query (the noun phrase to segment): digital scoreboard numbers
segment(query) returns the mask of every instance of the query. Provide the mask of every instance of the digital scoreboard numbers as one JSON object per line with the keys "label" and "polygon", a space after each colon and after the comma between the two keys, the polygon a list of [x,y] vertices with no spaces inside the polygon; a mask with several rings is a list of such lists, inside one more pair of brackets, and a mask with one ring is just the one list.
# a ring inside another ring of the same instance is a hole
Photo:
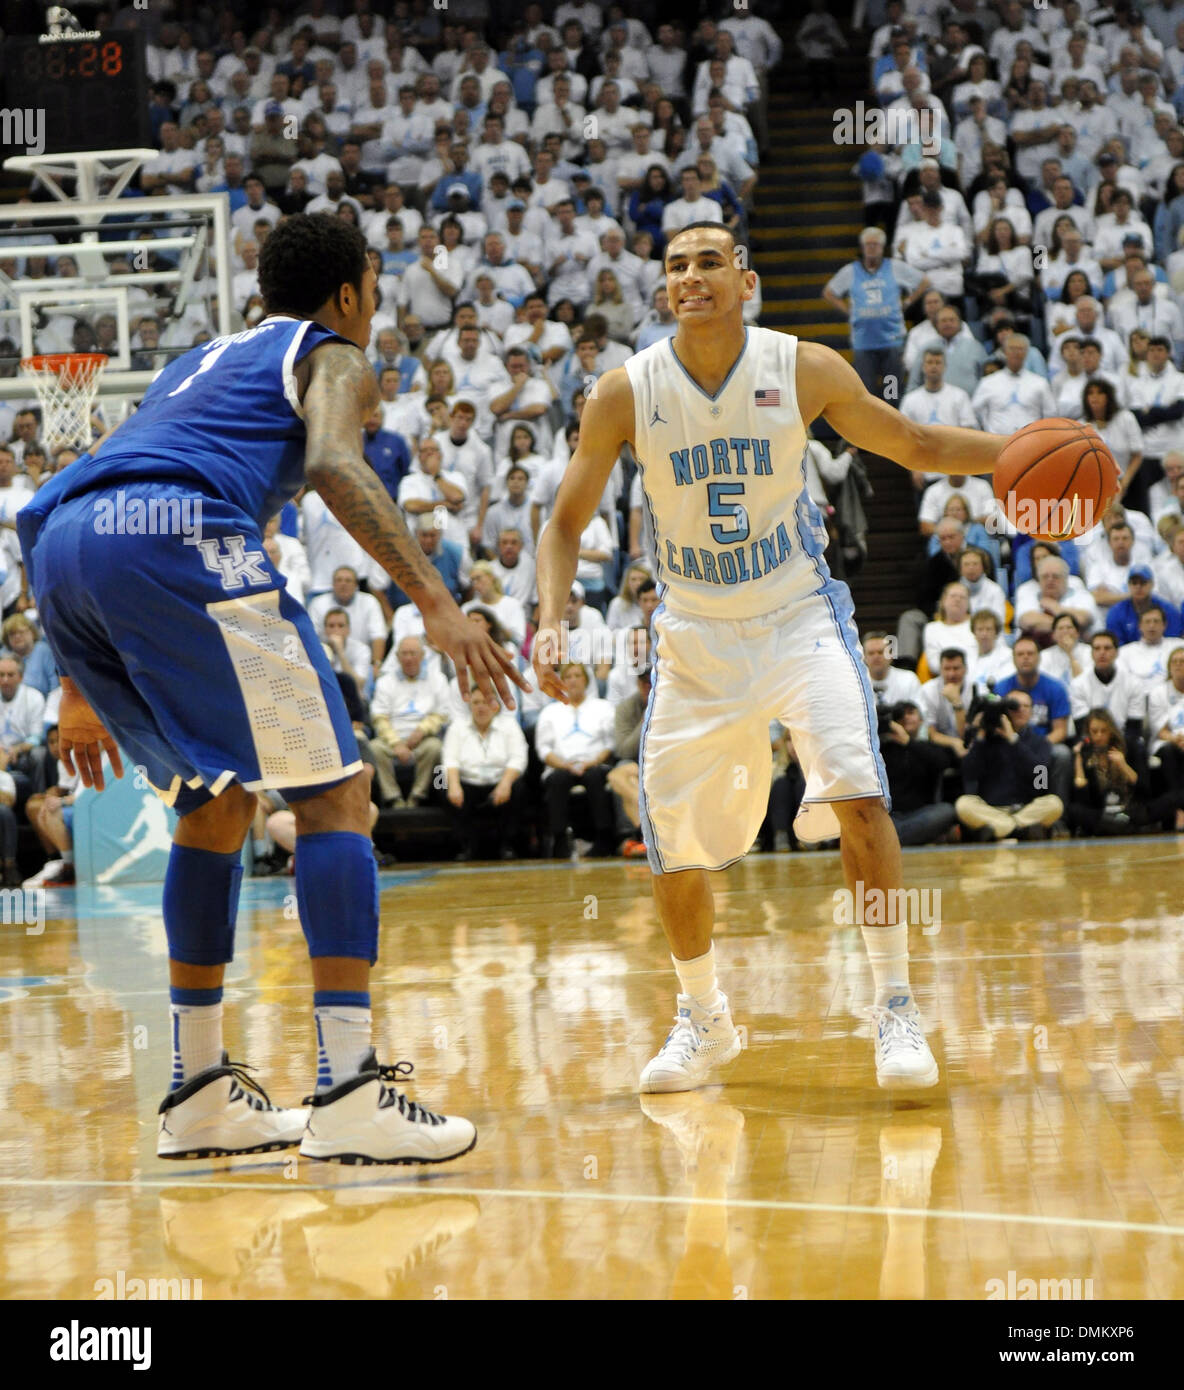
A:
{"label": "digital scoreboard numbers", "polygon": [[143,35],[130,31],[108,31],[96,37],[65,37],[47,40],[36,36],[11,36],[3,41],[4,107],[25,113],[21,126],[25,146],[8,145],[4,155],[123,149],[151,145]]}

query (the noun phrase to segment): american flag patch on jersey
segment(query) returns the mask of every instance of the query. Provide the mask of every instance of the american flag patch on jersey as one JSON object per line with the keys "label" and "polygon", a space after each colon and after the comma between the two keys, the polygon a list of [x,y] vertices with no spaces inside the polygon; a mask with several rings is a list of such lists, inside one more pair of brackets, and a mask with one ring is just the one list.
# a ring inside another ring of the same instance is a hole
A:
{"label": "american flag patch on jersey", "polygon": [[781,405],[780,389],[767,389],[765,390],[756,390],[754,394],[755,404],[758,406],[777,407]]}

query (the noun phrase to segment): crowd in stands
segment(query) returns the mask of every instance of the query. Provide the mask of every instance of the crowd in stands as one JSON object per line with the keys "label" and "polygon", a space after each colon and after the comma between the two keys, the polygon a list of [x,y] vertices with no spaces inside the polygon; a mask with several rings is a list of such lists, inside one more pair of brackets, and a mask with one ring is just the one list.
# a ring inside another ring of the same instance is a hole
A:
{"label": "crowd in stands", "polygon": [[1003,839],[1184,827],[1184,374],[1184,10],[1177,4],[1086,6],[1070,0],[1029,8],[1013,0],[935,6],[913,0],[859,0],[855,17],[868,38],[868,110],[880,112],[884,141],[868,146],[851,171],[861,182],[866,215],[857,258],[830,278],[823,293],[849,320],[855,367],[868,387],[918,423],[978,428],[1007,435],[1043,417],[1087,420],[1104,437],[1122,472],[1119,498],[1085,535],[1054,545],[1019,534],[1017,513],[996,499],[989,480],[916,474],[918,550],[914,579],[895,630],[863,634],[899,832],[905,844],[957,837]]}
{"label": "crowd in stands", "polygon": [[[154,7],[100,13],[95,27],[138,27],[145,32],[155,155],[119,200],[134,211],[191,191],[228,199],[234,331],[260,320],[259,252],[281,217],[319,211],[355,223],[367,238],[381,301],[367,348],[382,401],[364,427],[363,450],[456,599],[529,671],[536,598],[533,552],[578,436],[585,397],[603,372],[675,332],[660,261],[668,235],[693,220],[716,220],[745,236],[767,136],[768,75],[781,59],[781,41],[765,16],[726,3],[690,15],[589,0],[526,4],[497,24],[484,4],[310,0],[304,5],[250,12],[228,6],[185,24]],[[595,853],[641,853],[636,761],[649,668],[648,621],[656,605],[654,544],[635,461],[626,450],[584,535],[568,613],[574,665],[564,674],[571,706],[528,695],[515,715],[460,700],[454,671],[425,640],[421,617],[310,491],[267,526],[266,555],[316,621],[349,703],[376,806],[413,816],[426,804],[452,812],[462,857],[476,852],[486,822],[495,852],[567,855],[575,838]],[[6,882],[17,874],[10,850],[18,819],[35,827],[47,852],[67,859],[49,881],[70,881],[69,856],[42,823],[74,790],[46,746],[57,710],[56,671],[42,641],[26,656],[8,630],[0,674],[0,755],[14,784],[11,808],[0,806]],[[0,402],[0,510],[4,614],[35,614],[10,520],[41,481],[78,455],[39,452],[40,411]],[[166,286],[143,283],[130,294],[132,369],[153,370],[217,332],[208,296],[195,295],[185,315],[172,314]],[[62,312],[37,325],[40,350],[118,350],[112,316]],[[254,838],[262,870],[282,864],[291,845],[291,812],[277,796],[262,804]],[[11,279],[75,278],[74,257],[8,257],[0,267]],[[34,680],[46,687],[15,719],[10,683],[32,696]],[[827,481],[848,470],[821,449]],[[11,332],[0,357],[15,358]]]}
{"label": "crowd in stands", "polygon": [[[1182,50],[1122,8],[1094,21],[1073,0],[1038,11],[957,3],[943,26],[930,5],[869,0],[870,84],[882,104],[932,113],[925,139],[869,151],[857,164],[869,213],[857,260],[831,279],[825,293],[851,316],[856,366],[867,383],[916,419],[1010,431],[1044,414],[1093,419],[1123,465],[1124,497],[1077,543],[1034,544],[1016,532],[985,480],[918,476],[918,567],[896,631],[863,634],[901,840],[1184,827],[1184,398],[1176,280],[1184,276],[1184,142],[1172,103]],[[315,210],[355,222],[366,235],[382,298],[368,351],[382,400],[364,430],[363,449],[452,593],[528,675],[537,608],[533,552],[578,436],[583,403],[599,374],[674,331],[659,259],[670,230],[705,217],[746,232],[766,138],[768,79],[782,48],[766,18],[728,5],[714,18],[646,25],[624,4],[527,4],[508,32],[494,33],[479,5],[333,6],[314,0],[293,20],[271,11],[254,30],[225,9],[203,26],[129,9],[120,17],[147,28],[156,156],[126,194],[159,201],[188,189],[225,195],[231,214],[235,329],[259,321],[258,250],[280,217]],[[427,808],[452,816],[458,855],[641,854],[637,753],[650,685],[649,623],[658,601],[654,544],[635,459],[624,451],[584,537],[569,603],[568,705],[531,693],[513,714],[460,698],[454,671],[426,640],[419,614],[310,491],[267,525],[266,555],[316,621],[347,699],[378,809],[413,819]],[[22,573],[11,517],[42,480],[77,454],[41,449],[37,410],[0,403],[0,502],[4,647],[0,663],[0,834],[5,882],[17,882],[16,837],[27,822],[52,860],[43,881],[70,882],[69,814],[74,788],[54,750],[58,683]],[[134,366],[152,369],[212,335],[214,326],[143,293],[133,297]],[[789,730],[772,725],[767,850],[789,849],[805,784]],[[292,813],[273,796],[261,802],[254,838],[260,872],[291,866]],[[810,441],[806,474],[815,502],[859,475],[857,456]],[[113,351],[111,323],[58,316],[56,346]],[[837,40],[817,3],[797,34],[825,74]],[[70,256],[6,261],[10,275],[71,275]],[[857,526],[827,552],[837,572],[865,546]]]}

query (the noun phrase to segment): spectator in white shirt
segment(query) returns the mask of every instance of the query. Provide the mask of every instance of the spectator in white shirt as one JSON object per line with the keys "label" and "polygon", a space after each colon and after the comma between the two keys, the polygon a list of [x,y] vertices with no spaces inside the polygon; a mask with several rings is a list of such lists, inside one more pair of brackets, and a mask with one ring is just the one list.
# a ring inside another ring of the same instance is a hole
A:
{"label": "spectator in white shirt", "polygon": [[333,571],[331,591],[314,597],[308,604],[309,616],[317,627],[323,630],[324,618],[332,608],[341,608],[349,616],[352,636],[369,646],[375,668],[381,663],[385,654],[389,625],[381,604],[374,595],[360,590],[357,572],[351,566],[341,565]]}
{"label": "spectator in white shirt", "polygon": [[967,475],[955,475],[929,484],[922,495],[919,513],[919,525],[922,536],[927,537],[933,535],[944,512],[949,497],[956,494],[964,497],[972,521],[981,523],[993,509],[994,494],[990,484],[979,478]]}
{"label": "spectator in white shirt", "polygon": [[954,223],[943,222],[943,205],[940,193],[932,188],[919,196],[918,220],[906,228],[898,242],[897,253],[900,258],[926,276],[932,285],[956,303],[962,299],[964,285],[964,269],[972,250],[961,227]]}
{"label": "spectator in white shirt", "polygon": [[1094,634],[1089,644],[1090,662],[1069,682],[1071,714],[1075,721],[1081,722],[1092,708],[1106,708],[1121,730],[1130,719],[1142,719],[1143,699],[1136,680],[1118,665],[1119,646],[1113,633],[1103,630]]}
{"label": "spectator in white shirt", "polygon": [[990,557],[981,547],[972,545],[964,549],[958,559],[961,580],[970,595],[970,611],[972,615],[985,609],[994,612],[1002,625],[1006,623],[1006,596],[1001,586],[988,576],[987,569]]}
{"label": "spectator in white shirt", "polygon": [[930,672],[938,670],[941,651],[956,647],[964,653],[968,665],[976,646],[969,620],[970,599],[967,587],[958,580],[946,585],[941,596],[937,619],[926,624],[924,631],[924,651]]}
{"label": "spectator in white shirt", "polygon": [[612,707],[604,700],[588,696],[588,673],[579,663],[566,663],[559,672],[570,704],[553,701],[542,710],[535,731],[535,749],[544,766],[542,792],[547,815],[543,843],[544,857],[566,858],[569,850],[566,840],[572,787],[585,786],[597,853],[612,854],[613,809],[607,782],[608,766],[613,756],[614,723]]}
{"label": "spectator in white shirt", "polygon": [[1036,564],[1036,578],[1021,584],[1016,592],[1014,606],[1016,627],[1028,634],[1039,633],[1051,634],[1054,621],[1061,611],[1070,611],[1077,618],[1081,631],[1088,632],[1097,624],[1097,608],[1092,596],[1081,580],[1071,575],[1066,561],[1058,555],[1044,555]]}
{"label": "spectator in white shirt", "polygon": [[[1165,637],[1166,621],[1164,611],[1158,604],[1152,603],[1139,617],[1140,641],[1123,643],[1118,654],[1119,669],[1130,675],[1137,684],[1140,695],[1146,699],[1168,677],[1168,662],[1173,651],[1184,648],[1184,639]],[[0,689],[3,685],[3,663],[0,661]]]}
{"label": "spectator in white shirt", "polygon": [[547,380],[532,373],[530,353],[524,346],[509,347],[505,355],[505,366],[508,377],[507,388],[491,398],[489,407],[496,424],[493,437],[493,453],[499,459],[508,452],[514,429],[522,423],[529,423],[534,436],[534,447],[542,455],[550,454],[552,435],[547,416],[556,394]]}
{"label": "spectator in white shirt", "polygon": [[1092,553],[1086,558],[1084,578],[1099,611],[1099,620],[1104,623],[1110,607],[1128,597],[1128,578],[1133,562],[1134,531],[1129,522],[1121,521],[1105,531],[1109,554]]}
{"label": "spectator in white shirt", "polygon": [[570,299],[581,310],[592,297],[592,287],[587,267],[600,250],[594,237],[576,228],[574,203],[569,196],[563,196],[554,206],[555,223],[544,245],[544,258],[549,278],[548,304],[553,306],[562,298]]}
{"label": "spectator in white shirt", "polygon": [[973,698],[974,688],[965,651],[961,646],[949,648],[938,654],[936,673],[923,684],[919,703],[930,741],[950,750],[958,759],[965,755],[966,747],[963,738],[968,710]]}
{"label": "spectator in white shirt", "polygon": [[526,629],[526,614],[523,604],[516,598],[505,593],[499,576],[490,561],[481,560],[472,565],[471,580],[475,597],[461,607],[466,612],[478,606],[491,611],[496,617],[510,640],[519,650],[525,641]]}
{"label": "spectator in white shirt", "polygon": [[883,631],[868,631],[862,637],[863,656],[877,706],[891,707],[904,701],[920,702],[921,684],[914,672],[893,666],[892,657],[895,652],[895,639]]}
{"label": "spectator in white shirt", "polygon": [[982,379],[972,396],[972,404],[983,430],[1009,435],[1038,419],[1055,415],[1055,405],[1046,379],[1024,368],[1031,342],[1024,334],[1012,333],[1006,341],[1004,352],[1005,367]]}
{"label": "spectator in white shirt", "polygon": [[143,191],[149,193],[162,189],[172,195],[192,193],[200,165],[200,159],[193,150],[183,148],[180,143],[180,130],[177,124],[167,120],[160,127],[161,152],[141,167],[140,180]]}
{"label": "spectator in white shirt", "polygon": [[359,700],[365,700],[370,693],[374,667],[372,650],[367,644],[350,635],[350,621],[348,611],[339,607],[332,607],[324,614],[322,632],[333,670],[353,681]]}
{"label": "spectator in white shirt", "polygon": [[482,544],[486,551],[495,554],[492,564],[505,592],[519,601],[526,612],[530,612],[535,600],[535,575],[534,540],[530,525],[529,474],[523,463],[515,462],[505,475],[506,495],[487,510]]}
{"label": "spectator in white shirt", "polygon": [[406,805],[397,772],[412,773],[407,802],[413,805],[423,804],[429,797],[432,775],[442,749],[440,736],[447,722],[450,705],[449,685],[440,671],[424,669],[424,644],[418,636],[404,636],[398,644],[395,665],[384,667],[376,682],[370,711],[376,738],[370,742],[384,805]]}
{"label": "spectator in white shirt", "polygon": [[697,167],[689,166],[681,171],[680,178],[683,196],[667,204],[662,215],[662,230],[668,241],[675,232],[695,221],[723,221],[722,209],[719,203],[701,194],[702,183]]}
{"label": "spectator in white shirt", "polygon": [[479,545],[494,475],[493,454],[474,428],[477,417],[477,406],[467,398],[457,398],[450,412],[448,429],[435,433],[434,438],[440,449],[445,471],[463,478],[466,501],[456,514],[466,533],[465,548]]}
{"label": "spectator in white shirt", "polygon": [[1003,620],[992,608],[977,608],[971,613],[971,628],[977,649],[970,654],[969,675],[976,692],[992,690],[996,683],[1016,673],[1010,649],[1002,640]]}
{"label": "spectator in white shirt", "polygon": [[447,780],[447,795],[462,848],[455,858],[465,862],[473,857],[476,844],[476,816],[481,809],[490,809],[497,830],[498,852],[500,859],[513,859],[512,841],[516,838],[522,813],[523,785],[521,779],[529,760],[526,740],[517,721],[476,688],[471,691],[467,714],[450,722],[443,741],[442,762]]}
{"label": "spectator in white shirt", "polygon": [[16,785],[15,809],[19,810],[29,797],[45,756],[43,737],[45,698],[36,688],[23,682],[23,661],[15,655],[0,656],[0,767],[11,775]]}
{"label": "spectator in white shirt", "polygon": [[1184,610],[1184,525],[1179,525],[1171,535],[1168,550],[1152,562],[1154,582],[1153,592],[1161,594],[1169,602]]}
{"label": "spectator in white shirt", "polygon": [[428,225],[422,225],[417,236],[420,259],[405,270],[402,277],[406,298],[406,309],[420,320],[429,332],[447,327],[452,318],[453,300],[463,282],[462,269],[454,256],[441,245],[435,229]]}
{"label": "spectator in white shirt", "polygon": [[420,519],[431,520],[443,538],[457,545],[464,556],[469,554],[469,531],[462,516],[469,494],[469,484],[462,472],[444,469],[442,448],[438,437],[429,435],[420,440],[416,465],[400,482],[397,503],[407,516],[409,526],[414,528]]}

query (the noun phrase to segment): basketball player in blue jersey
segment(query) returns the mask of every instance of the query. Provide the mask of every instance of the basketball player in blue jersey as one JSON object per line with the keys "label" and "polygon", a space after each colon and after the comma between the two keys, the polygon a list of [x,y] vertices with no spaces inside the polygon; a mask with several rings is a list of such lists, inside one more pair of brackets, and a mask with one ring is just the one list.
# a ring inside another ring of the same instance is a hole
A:
{"label": "basketball player in blue jersey", "polygon": [[[508,680],[519,681],[503,651],[465,620],[362,453],[362,426],[379,401],[375,376],[363,353],[375,308],[375,279],[360,232],[327,215],[298,215],[278,226],[268,239],[258,268],[267,317],[250,330],[205,343],[162,369],[133,416],[40,490],[19,518],[19,536],[47,638],[62,672],[61,756],[87,786],[103,787],[102,754],[122,776],[119,747],[179,817],[162,894],[169,960],[173,1054],[172,1089],[160,1107],[157,1155],[166,1158],[220,1156],[295,1147],[310,1158],[356,1163],[440,1162],[468,1151],[477,1140],[469,1120],[437,1115],[412,1102],[392,1084],[410,1065],[380,1066],[371,1047],[369,973],[378,950],[379,892],[369,833],[369,785],[340,689],[311,622],[263,551],[263,523],[304,485],[315,487],[333,514],[420,607],[429,639],[454,660],[460,680],[512,705]],[[312,961],[319,1069],[309,1110],[277,1108],[222,1048],[222,981],[233,950],[244,838],[262,788],[281,789],[297,818],[296,885],[299,913]],[[156,524],[119,525],[137,513]]]}
{"label": "basketball player in blue jersey", "polygon": [[[831,577],[823,560],[826,529],[804,486],[805,429],[819,415],[851,443],[917,470],[958,474],[989,473],[1006,438],[953,427],[920,427],[868,392],[851,366],[831,349],[742,322],[756,279],[726,228],[695,222],[670,239],[665,256],[666,284],[678,330],[599,379],[585,407],[578,444],[537,549],[541,623],[534,659],[542,690],[564,700],[556,669],[564,604],[575,574],[580,536],[593,514],[624,442],[636,453],[655,534],[662,601],[654,616],[655,672],[640,745],[641,820],[657,906],[680,985],[674,1029],[641,1074],[642,1092],[686,1091],[704,1084],[714,1067],[734,1059],[742,1044],[716,976],[713,946],[714,905],[709,875],[740,859],[752,845],[766,811],[771,771],[767,732],[771,718],[788,727],[807,778],[799,836],[814,842],[839,834],[847,886],[885,890],[892,917],[901,900],[901,860],[878,743],[874,698],[860,653],[849,590]],[[876,1073],[883,1087],[929,1087],[939,1079],[909,982],[907,921],[862,926],[875,983]]]}

